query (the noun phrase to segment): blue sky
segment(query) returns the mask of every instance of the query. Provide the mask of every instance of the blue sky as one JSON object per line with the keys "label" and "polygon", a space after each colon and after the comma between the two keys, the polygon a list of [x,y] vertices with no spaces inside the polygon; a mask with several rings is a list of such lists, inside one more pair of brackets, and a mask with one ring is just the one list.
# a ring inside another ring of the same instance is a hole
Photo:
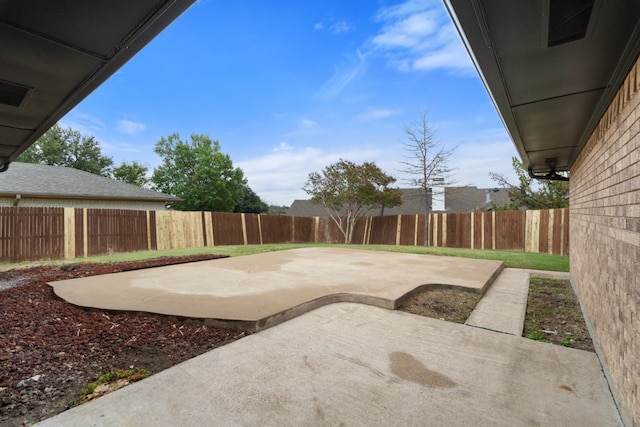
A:
{"label": "blue sky", "polygon": [[269,204],[287,205],[307,195],[301,190],[308,175],[342,158],[357,162],[372,161],[397,178],[399,187],[406,187],[400,162],[405,158],[403,126],[419,118],[420,112],[425,110],[438,140],[447,147],[459,146],[451,160],[457,185],[496,186],[487,174],[491,171],[513,176],[510,159],[517,154],[440,0],[379,1],[309,0],[200,0],[84,101],[61,120],[61,124],[98,138],[104,152],[116,162],[137,160],[153,169],[161,161],[152,148],[161,137],[178,132],[184,140],[194,133],[206,134],[220,142],[222,150],[244,171],[251,187]]}

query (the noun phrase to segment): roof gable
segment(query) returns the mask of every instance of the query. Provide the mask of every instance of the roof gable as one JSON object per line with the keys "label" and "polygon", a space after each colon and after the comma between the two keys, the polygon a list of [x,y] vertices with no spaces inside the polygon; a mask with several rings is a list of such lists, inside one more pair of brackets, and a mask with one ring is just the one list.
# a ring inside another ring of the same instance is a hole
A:
{"label": "roof gable", "polygon": [[0,195],[8,195],[12,196],[19,194],[23,196],[57,198],[103,199],[122,200],[179,201],[177,197],[152,190],[121,182],[97,175],[71,168],[45,165],[14,162],[8,170],[0,175]]}
{"label": "roof gable", "polygon": [[[491,209],[493,203],[498,206],[509,204],[509,194],[507,189],[484,189],[471,186],[467,187],[445,187],[445,211],[452,213],[471,212],[477,210]],[[423,190],[418,188],[402,189],[402,204],[396,207],[383,209],[379,207],[370,209],[366,214],[367,216],[388,215],[406,215],[423,214],[425,210],[425,199]],[[288,216],[328,216],[327,212],[320,204],[316,204],[309,200],[295,200],[287,211]],[[430,188],[427,198],[428,207],[432,207],[432,194]]]}

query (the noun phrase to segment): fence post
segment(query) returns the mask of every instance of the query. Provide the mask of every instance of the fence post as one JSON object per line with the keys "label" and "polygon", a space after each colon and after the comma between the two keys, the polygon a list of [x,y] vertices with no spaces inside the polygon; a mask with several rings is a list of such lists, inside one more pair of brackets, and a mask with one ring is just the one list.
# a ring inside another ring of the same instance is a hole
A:
{"label": "fence post", "polygon": [[471,212],[471,216],[470,237],[470,245],[471,249],[475,249],[475,223],[475,212]]}
{"label": "fence post", "polygon": [[258,225],[259,237],[260,245],[264,244],[263,243],[263,239],[261,221],[261,215],[259,214],[257,218]]}
{"label": "fence post", "polygon": [[248,243],[247,235],[246,226],[245,214],[243,212],[241,215],[242,228],[244,245],[247,245]]}
{"label": "fence post", "polygon": [[447,232],[448,218],[447,214],[439,214],[442,224],[442,246],[443,248],[447,247]]}
{"label": "fence post", "polygon": [[524,252],[534,253],[538,253],[540,248],[539,244],[540,236],[540,211],[527,210],[525,214],[524,241]]}
{"label": "fence post", "polygon": [[492,211],[492,245],[491,249],[495,250],[496,248],[496,212],[494,211]]}
{"label": "fence post", "polygon": [[75,258],[75,208],[64,208],[64,259],[71,259]]}
{"label": "fence post", "polygon": [[556,209],[553,209],[549,210],[549,219],[547,227],[548,227],[547,242],[547,251],[549,254],[553,254],[553,243],[555,238],[554,231],[555,215]]}

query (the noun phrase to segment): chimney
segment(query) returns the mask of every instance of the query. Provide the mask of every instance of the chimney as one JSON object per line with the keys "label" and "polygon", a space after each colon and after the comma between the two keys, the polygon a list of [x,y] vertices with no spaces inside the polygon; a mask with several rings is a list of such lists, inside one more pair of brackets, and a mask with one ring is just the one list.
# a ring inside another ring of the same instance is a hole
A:
{"label": "chimney", "polygon": [[488,205],[492,203],[490,191],[489,189],[485,189],[486,198],[485,199],[485,205]]}
{"label": "chimney", "polygon": [[434,178],[432,182],[432,211],[437,212],[445,212],[445,193],[444,178]]}

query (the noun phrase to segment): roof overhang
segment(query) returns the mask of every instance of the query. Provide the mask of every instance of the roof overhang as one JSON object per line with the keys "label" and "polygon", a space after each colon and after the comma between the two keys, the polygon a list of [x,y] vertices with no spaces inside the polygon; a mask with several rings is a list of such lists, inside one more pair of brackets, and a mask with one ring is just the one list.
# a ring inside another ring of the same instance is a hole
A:
{"label": "roof overhang", "polygon": [[491,0],[443,0],[504,123],[526,167],[537,174],[569,170],[597,125],[640,53],[640,3],[636,0],[541,0],[519,1]]}
{"label": "roof overhang", "polygon": [[54,124],[116,71],[192,4],[196,0],[118,0],[98,1],[76,0],[53,1],[49,0],[0,0],[0,136],[0,170],[16,158]]}

